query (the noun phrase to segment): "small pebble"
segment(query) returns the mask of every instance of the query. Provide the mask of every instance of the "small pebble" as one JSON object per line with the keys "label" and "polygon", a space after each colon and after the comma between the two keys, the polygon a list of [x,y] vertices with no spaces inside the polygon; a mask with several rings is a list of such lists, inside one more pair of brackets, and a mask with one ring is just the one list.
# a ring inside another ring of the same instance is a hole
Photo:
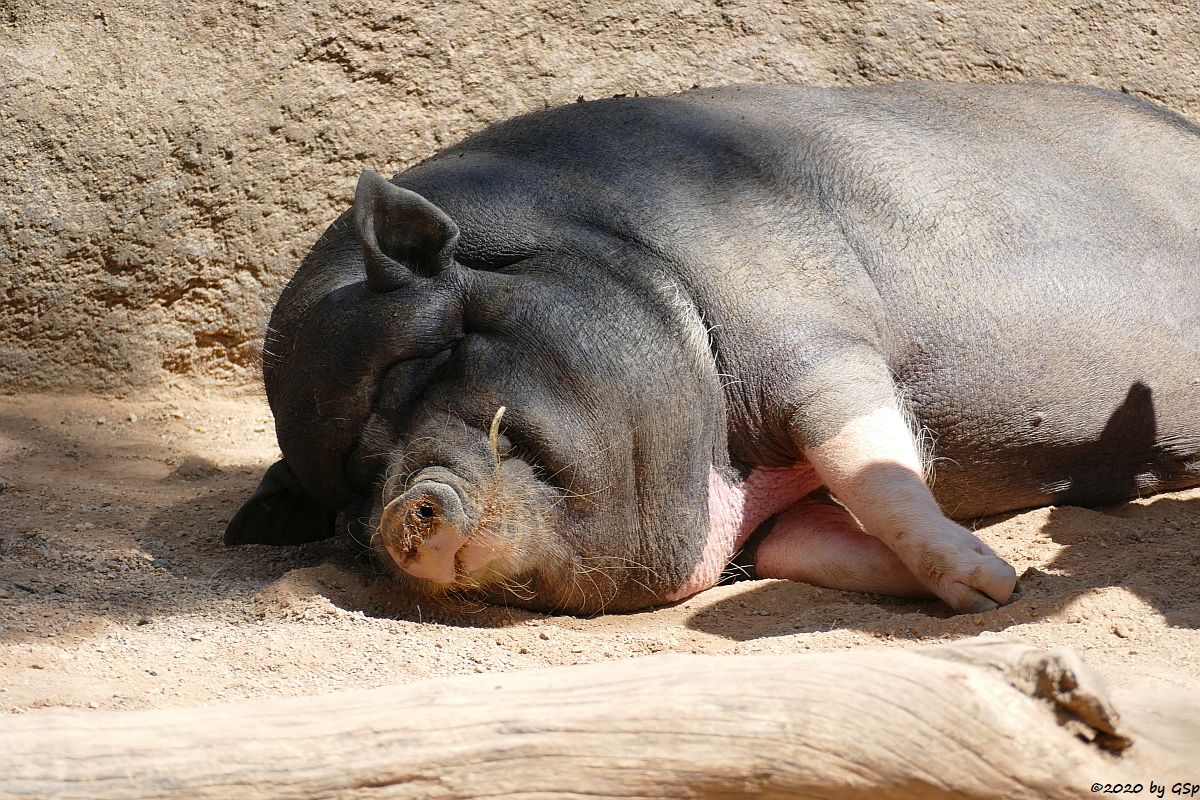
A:
{"label": "small pebble", "polygon": [[1127,639],[1132,637],[1132,632],[1127,626],[1121,623],[1115,623],[1111,629],[1112,633],[1120,638]]}
{"label": "small pebble", "polygon": [[545,631],[541,631],[538,635],[540,640],[549,640],[550,638],[549,634]]}

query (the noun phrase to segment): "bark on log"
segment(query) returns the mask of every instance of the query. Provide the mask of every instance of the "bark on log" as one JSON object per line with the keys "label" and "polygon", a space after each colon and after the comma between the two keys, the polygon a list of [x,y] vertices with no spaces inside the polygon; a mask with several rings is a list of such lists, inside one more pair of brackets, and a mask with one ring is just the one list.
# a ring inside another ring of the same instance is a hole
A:
{"label": "bark on log", "polygon": [[0,722],[0,798],[468,798],[630,797],[667,798],[1067,798],[1092,796],[1091,784],[1186,780],[1184,763],[1200,740],[1199,698],[1171,698],[1169,707],[1141,696],[1124,719],[1100,680],[1069,650],[1044,651],[1016,642],[991,639],[917,649],[778,656],[661,656],[622,662],[426,681],[408,685],[218,707],[130,712],[38,712]]}

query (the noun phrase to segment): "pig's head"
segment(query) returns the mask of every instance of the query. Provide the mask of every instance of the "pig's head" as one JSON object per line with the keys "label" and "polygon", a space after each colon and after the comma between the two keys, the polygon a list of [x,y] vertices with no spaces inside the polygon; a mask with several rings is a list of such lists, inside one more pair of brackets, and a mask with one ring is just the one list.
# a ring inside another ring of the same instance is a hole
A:
{"label": "pig's head", "polygon": [[359,182],[354,207],[326,232],[283,293],[274,311],[264,347],[264,377],[284,460],[275,465],[226,530],[226,542],[296,543],[361,525],[361,536],[411,590],[426,595],[459,595],[534,608],[585,613],[646,607],[680,595],[702,559],[709,526],[706,501],[712,464],[724,445],[721,389],[710,354],[681,300],[629,260],[626,271],[594,267],[594,247],[565,242],[553,252],[533,253],[499,266],[457,253],[460,231],[451,217],[422,197],[367,172]]}

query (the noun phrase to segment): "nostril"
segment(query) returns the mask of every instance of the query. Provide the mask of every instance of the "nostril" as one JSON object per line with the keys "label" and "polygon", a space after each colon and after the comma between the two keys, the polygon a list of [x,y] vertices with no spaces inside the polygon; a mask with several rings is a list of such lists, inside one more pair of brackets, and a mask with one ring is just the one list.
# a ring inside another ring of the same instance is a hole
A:
{"label": "nostril", "polygon": [[407,526],[411,529],[411,533],[429,530],[435,519],[439,515],[441,506],[436,502],[436,498],[422,497],[408,505],[407,520]]}
{"label": "nostril", "polygon": [[406,523],[419,525],[443,522],[456,526],[464,526],[466,521],[461,499],[453,487],[441,482],[424,480],[411,487],[395,501],[399,508],[404,509]]}

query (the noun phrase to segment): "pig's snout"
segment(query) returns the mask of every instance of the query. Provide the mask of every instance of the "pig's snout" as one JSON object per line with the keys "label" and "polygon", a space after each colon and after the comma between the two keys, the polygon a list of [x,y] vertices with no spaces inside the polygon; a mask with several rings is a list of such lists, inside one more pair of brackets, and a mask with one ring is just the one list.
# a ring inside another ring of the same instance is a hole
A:
{"label": "pig's snout", "polygon": [[466,511],[460,491],[440,480],[422,479],[385,507],[380,518],[380,533],[389,555],[398,566],[411,576],[449,587],[458,584],[470,584],[476,580],[481,570],[505,555],[506,550],[488,525],[481,525]]}
{"label": "pig's snout", "polygon": [[460,562],[460,552],[470,541],[471,525],[459,495],[451,486],[437,481],[425,480],[414,485],[384,508],[380,522],[380,530],[389,553],[399,566],[413,576],[444,584],[454,584],[463,566]]}

